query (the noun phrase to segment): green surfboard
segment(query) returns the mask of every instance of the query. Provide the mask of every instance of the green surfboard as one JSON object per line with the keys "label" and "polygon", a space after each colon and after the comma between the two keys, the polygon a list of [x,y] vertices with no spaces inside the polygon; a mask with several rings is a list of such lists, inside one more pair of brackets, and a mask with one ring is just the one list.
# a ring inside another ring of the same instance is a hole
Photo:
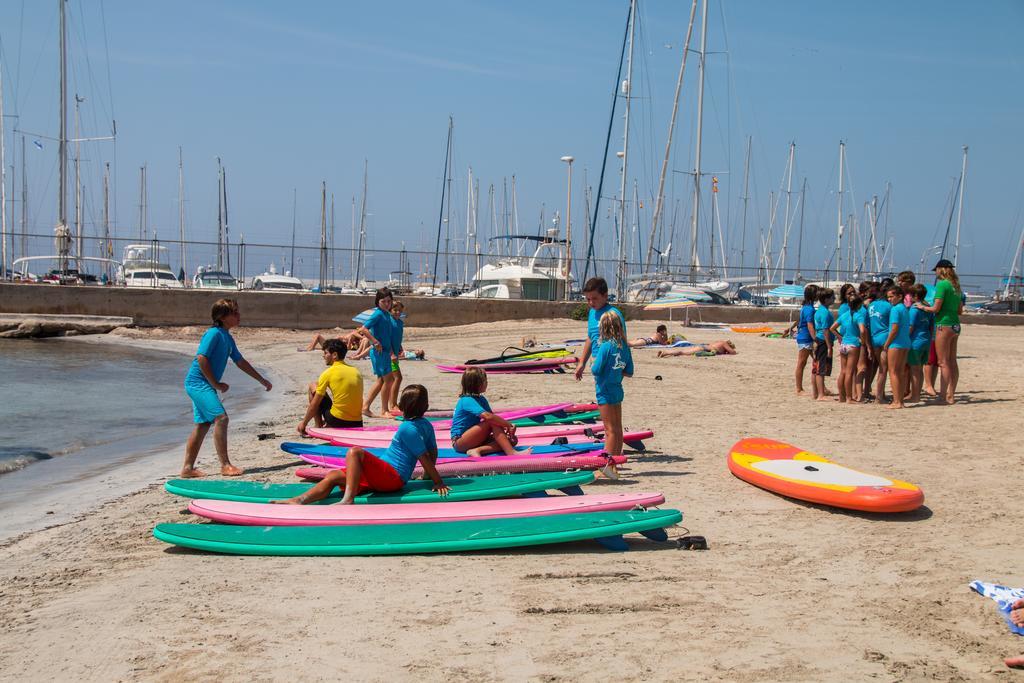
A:
{"label": "green surfboard", "polygon": [[160,524],[155,527],[154,536],[163,542],[195,549],[232,554],[301,556],[390,555],[466,551],[527,546],[593,539],[614,550],[627,550],[622,534],[638,532],[658,542],[667,540],[664,529],[681,521],[682,513],[677,510],[619,511],[553,515],[540,517],[363,526],[263,527],[210,524]]}
{"label": "green surfboard", "polygon": [[[547,490],[562,489],[569,493],[583,493],[577,488],[594,480],[594,472],[548,472],[544,473],[507,474],[473,477],[449,477],[444,480],[451,490],[445,499],[431,490],[434,482],[427,480],[410,480],[401,491],[389,493],[368,493],[355,497],[355,503],[413,503],[480,500],[542,493]],[[168,492],[190,498],[264,503],[298,496],[312,488],[310,483],[278,484],[233,480],[191,479],[175,479],[167,482],[165,488]],[[336,488],[322,503],[328,504],[338,502],[343,494]]]}
{"label": "green surfboard", "polygon": [[509,422],[518,427],[543,426],[593,422],[600,419],[600,412],[596,410],[567,414],[561,414],[557,413],[544,415],[531,418],[524,418],[514,419]]}

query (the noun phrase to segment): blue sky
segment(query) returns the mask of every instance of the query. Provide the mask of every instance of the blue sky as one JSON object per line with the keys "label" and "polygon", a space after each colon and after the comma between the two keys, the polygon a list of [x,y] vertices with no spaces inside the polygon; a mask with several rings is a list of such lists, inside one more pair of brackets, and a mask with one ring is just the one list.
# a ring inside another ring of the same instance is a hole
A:
{"label": "blue sky", "polygon": [[[70,1],[75,89],[83,95],[84,134],[106,135],[112,111],[118,122],[118,142],[86,144],[86,185],[98,190],[101,161],[116,161],[118,235],[137,234],[138,166],[147,163],[150,225],[165,240],[177,235],[177,147],[184,147],[189,238],[213,239],[216,221],[216,156],[227,168],[233,234],[244,233],[247,241],[286,243],[291,237],[293,187],[297,189],[299,242],[311,246],[318,242],[320,181],[336,194],[339,235],[348,236],[351,198],[361,193],[363,160],[369,160],[370,245],[381,248],[431,244],[436,230],[448,115],[455,118],[455,225],[465,220],[467,166],[480,181],[480,233],[487,233],[487,188],[515,175],[520,230],[535,234],[543,203],[548,220],[565,205],[565,154],[576,156],[573,219],[575,234],[582,232],[583,171],[595,192],[628,2],[621,1],[482,3],[193,2],[159,3]],[[747,264],[752,265],[756,230],[767,226],[769,193],[780,189],[790,141],[797,142],[794,186],[808,178],[803,262],[820,266],[835,241],[838,142],[846,140],[849,177],[846,211],[861,216],[863,203],[892,183],[890,222],[896,268],[916,264],[945,221],[951,187],[960,170],[962,145],[970,145],[960,271],[992,274],[1006,270],[1024,210],[1024,183],[1017,162],[1024,157],[1024,2],[773,3],[711,2],[705,118],[704,170],[720,174],[721,204],[733,265],[739,256],[739,210],[746,135],[754,136]],[[640,4],[629,171],[644,204],[639,227],[646,239],[690,3],[651,0]],[[6,114],[17,113],[22,130],[56,133],[56,2],[12,1],[0,5]],[[49,142],[42,153],[28,154],[32,230],[48,233],[54,221],[55,160]],[[696,58],[689,59],[671,168],[683,172],[693,166]],[[688,176],[672,173],[669,206],[679,201],[678,231],[689,215]],[[610,162],[604,195],[618,193],[618,166]],[[610,244],[611,223],[601,220],[598,244]],[[622,144],[620,124],[616,125],[611,150]],[[686,251],[679,236],[673,250]]]}

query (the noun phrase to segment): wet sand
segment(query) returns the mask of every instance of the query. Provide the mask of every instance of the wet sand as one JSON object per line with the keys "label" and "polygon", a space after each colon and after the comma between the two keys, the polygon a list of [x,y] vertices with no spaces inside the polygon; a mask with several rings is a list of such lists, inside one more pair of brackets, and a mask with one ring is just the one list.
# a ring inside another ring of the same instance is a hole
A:
{"label": "wet sand", "polygon": [[[741,355],[729,357],[656,359],[653,350],[636,351],[637,377],[626,383],[625,424],[655,429],[649,452],[633,457],[621,481],[594,483],[591,491],[661,490],[691,533],[707,536],[710,551],[689,551],[635,537],[628,553],[611,553],[592,543],[454,555],[353,558],[223,557],[172,548],[151,537],[154,523],[195,520],[182,513],[188,502],[162,491],[163,479],[54,527],[22,535],[0,545],[0,679],[159,680],[209,679],[248,680],[351,678],[357,680],[851,680],[1009,680],[1022,674],[1004,669],[1002,656],[1024,652],[1024,639],[1009,633],[993,603],[966,588],[972,578],[1024,586],[1024,558],[1020,530],[1024,499],[1014,489],[1023,465],[1017,426],[1024,383],[1024,346],[1019,329],[970,325],[961,337],[961,405],[924,405],[898,412],[871,405],[844,406],[792,395],[793,342],[707,330],[685,331],[693,342],[733,337]],[[731,476],[724,461],[730,445],[746,435],[775,438],[826,455],[845,465],[910,481],[925,489],[926,508],[904,515],[861,515],[795,502],[755,488]],[[231,423],[231,457],[257,481],[293,482],[295,461],[278,450],[280,440],[293,440],[304,402],[304,386],[322,367],[319,353],[296,353],[310,333],[240,328],[235,335],[246,358],[274,376],[275,388],[266,413]],[[426,384],[435,408],[454,404],[459,376],[438,374],[432,363],[492,355],[530,333],[547,342],[581,337],[584,324],[558,319],[435,329],[407,328],[406,347],[423,347],[432,362],[403,364],[406,380]],[[492,376],[488,397],[495,406],[592,400],[589,376]],[[121,333],[129,342],[196,341],[203,330],[176,328]],[[180,468],[180,449],[163,456],[168,479]],[[217,461],[208,442],[199,461],[208,468]],[[630,324],[632,336],[653,330],[654,322]]]}

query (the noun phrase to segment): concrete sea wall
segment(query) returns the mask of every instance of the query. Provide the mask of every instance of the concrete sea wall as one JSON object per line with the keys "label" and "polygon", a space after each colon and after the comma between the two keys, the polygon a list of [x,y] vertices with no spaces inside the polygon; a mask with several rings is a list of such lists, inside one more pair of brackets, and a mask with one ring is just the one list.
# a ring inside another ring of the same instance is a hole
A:
{"label": "concrete sea wall", "polygon": [[[302,329],[318,329],[353,326],[352,317],[373,306],[373,297],[369,295],[258,292],[254,291],[224,292],[205,290],[168,290],[141,288],[0,283],[0,314],[81,315],[131,318],[137,326],[208,325],[210,308],[217,299],[227,296],[239,301],[244,326]],[[404,296],[410,326],[435,327],[507,320],[567,318],[580,303]],[[691,321],[736,323],[740,324],[770,322],[780,324],[792,321],[797,312],[793,309],[756,308],[747,306],[701,306],[688,309]],[[643,311],[640,305],[625,304],[621,306],[630,320],[669,320],[668,311]],[[965,316],[965,323],[1002,324],[1024,324],[1024,315]],[[688,314],[685,310],[672,311],[672,320],[681,321]]]}

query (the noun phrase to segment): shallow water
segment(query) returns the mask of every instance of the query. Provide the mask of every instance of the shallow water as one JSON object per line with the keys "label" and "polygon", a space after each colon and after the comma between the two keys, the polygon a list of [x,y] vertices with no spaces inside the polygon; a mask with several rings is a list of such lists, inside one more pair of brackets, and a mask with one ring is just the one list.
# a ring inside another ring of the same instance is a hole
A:
{"label": "shallow water", "polygon": [[76,343],[72,340],[0,340],[0,456],[0,476],[44,460],[69,457],[93,447],[152,432],[187,419],[190,404],[181,388],[188,361],[185,355],[162,351],[148,352],[128,347]]}
{"label": "shallow water", "polygon": [[[180,468],[184,442],[192,428],[191,403],[184,391],[183,380],[192,359],[187,355],[168,351],[150,351],[127,345],[95,344],[72,339],[36,340],[0,340],[0,538],[34,527],[48,515],[70,514],[84,505],[159,479],[158,473],[174,473]],[[231,387],[223,402],[232,415],[253,405],[261,387],[229,363],[224,379]],[[208,438],[203,450],[212,450],[212,440]]]}

